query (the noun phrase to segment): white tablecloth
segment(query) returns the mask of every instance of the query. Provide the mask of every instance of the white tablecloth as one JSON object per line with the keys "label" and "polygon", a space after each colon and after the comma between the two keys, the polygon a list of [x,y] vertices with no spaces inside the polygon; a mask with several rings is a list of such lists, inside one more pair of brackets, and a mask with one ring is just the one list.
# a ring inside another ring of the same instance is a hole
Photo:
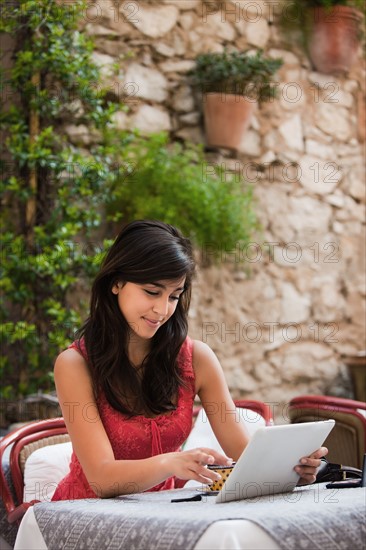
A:
{"label": "white tablecloth", "polygon": [[[212,524],[201,537],[195,546],[195,550],[279,550],[280,548],[276,543],[266,532],[253,522],[246,520],[224,520]],[[20,526],[17,537],[14,550],[48,550],[37,524],[34,514],[33,508],[29,508],[24,517]]]}

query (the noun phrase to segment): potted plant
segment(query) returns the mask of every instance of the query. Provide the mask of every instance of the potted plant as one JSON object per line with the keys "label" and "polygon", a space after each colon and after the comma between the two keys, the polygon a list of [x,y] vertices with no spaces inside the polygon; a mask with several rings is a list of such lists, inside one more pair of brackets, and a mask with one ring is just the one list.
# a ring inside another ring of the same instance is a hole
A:
{"label": "potted plant", "polygon": [[[123,159],[126,167],[126,173],[120,171],[111,198],[107,204],[107,219],[111,222],[124,223],[137,219],[159,219],[165,222],[177,225],[185,234],[191,238],[197,249],[201,251],[201,263],[206,266],[225,257],[225,250],[236,250],[239,243],[242,250],[250,242],[259,227],[255,211],[255,202],[252,188],[244,179],[236,177],[220,165],[214,165],[207,162],[201,146],[195,145],[187,141],[183,144],[178,142],[170,142],[168,133],[150,134],[149,139],[137,138],[124,147]],[[244,261],[244,256],[235,261]]]}
{"label": "potted plant", "polygon": [[292,0],[285,10],[285,27],[290,22],[291,26],[295,23],[300,25],[305,32],[305,43],[311,62],[316,70],[325,74],[331,74],[346,73],[356,60],[361,36],[361,23],[366,10],[365,0]]}
{"label": "potted plant", "polygon": [[193,84],[198,87],[203,97],[203,106],[207,144],[216,147],[223,147],[236,150],[239,146],[244,133],[248,127],[252,116],[257,104],[275,97],[276,91],[272,78],[275,73],[283,64],[282,59],[276,59],[266,58],[260,50],[255,53],[225,50],[221,53],[206,53],[198,55],[195,66],[190,72]]}

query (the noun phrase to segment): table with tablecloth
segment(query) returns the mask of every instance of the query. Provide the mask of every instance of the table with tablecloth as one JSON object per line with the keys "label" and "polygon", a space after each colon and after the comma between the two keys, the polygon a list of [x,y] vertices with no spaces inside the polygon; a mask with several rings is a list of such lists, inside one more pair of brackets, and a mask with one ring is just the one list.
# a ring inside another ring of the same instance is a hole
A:
{"label": "table with tablecloth", "polygon": [[[253,549],[270,550],[281,549],[362,550],[366,550],[366,488],[336,489],[326,489],[324,484],[296,488],[294,492],[265,496],[233,502],[217,504],[214,496],[202,493],[196,488],[137,494],[115,498],[65,501],[39,503],[27,511],[20,526],[15,546],[15,550],[50,549],[79,550],[83,548],[99,550],[125,549],[132,550],[156,550]],[[171,502],[177,500],[200,496],[201,500]]]}

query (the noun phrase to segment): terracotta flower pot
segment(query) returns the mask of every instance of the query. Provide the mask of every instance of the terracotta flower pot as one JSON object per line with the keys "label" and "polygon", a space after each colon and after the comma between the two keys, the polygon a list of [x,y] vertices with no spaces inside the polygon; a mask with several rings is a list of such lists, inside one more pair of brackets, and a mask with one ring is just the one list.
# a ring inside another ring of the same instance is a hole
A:
{"label": "terracotta flower pot", "polygon": [[256,100],[250,100],[240,95],[217,93],[208,93],[203,96],[203,106],[207,144],[216,147],[220,147],[237,150],[239,147],[244,134],[250,124],[252,116],[257,106]]}
{"label": "terracotta flower pot", "polygon": [[340,5],[336,5],[330,10],[320,7],[311,9],[310,34],[308,38],[308,48],[310,58],[316,70],[322,73],[329,74],[346,73],[356,60],[359,43],[360,22],[362,18],[362,14],[357,10],[351,7]]}

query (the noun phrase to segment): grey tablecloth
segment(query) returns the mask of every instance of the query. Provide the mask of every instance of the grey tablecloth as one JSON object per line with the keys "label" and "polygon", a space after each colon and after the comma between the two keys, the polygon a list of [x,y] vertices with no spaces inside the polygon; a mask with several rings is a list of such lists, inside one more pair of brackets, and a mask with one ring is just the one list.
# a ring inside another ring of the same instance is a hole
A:
{"label": "grey tablecloth", "polygon": [[119,549],[138,550],[188,550],[193,548],[198,540],[211,523],[223,519],[248,519],[257,523],[284,549],[361,550],[366,549],[366,489],[359,488],[336,490],[328,490],[319,485],[303,488],[297,488],[295,492],[224,504],[216,504],[213,496],[204,496],[201,501],[172,503],[171,498],[180,498],[195,495],[197,491],[187,489],[135,495],[106,500],[70,501],[36,504],[34,510],[36,519],[48,548],[53,549],[78,550],[82,549],[109,550]]}

